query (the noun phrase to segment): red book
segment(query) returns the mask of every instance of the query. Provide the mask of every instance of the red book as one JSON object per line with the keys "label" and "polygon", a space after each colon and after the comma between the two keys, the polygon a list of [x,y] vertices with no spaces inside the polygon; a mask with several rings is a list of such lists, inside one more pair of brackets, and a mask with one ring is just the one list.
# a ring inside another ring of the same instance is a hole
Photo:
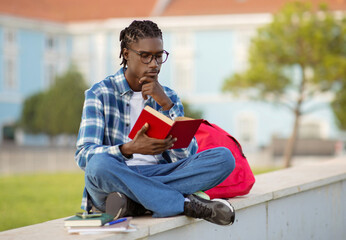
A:
{"label": "red book", "polygon": [[172,149],[183,148],[187,148],[195,134],[203,120],[204,119],[192,119],[184,117],[177,117],[174,121],[168,117],[148,106],[146,106],[142,111],[130,133],[129,138],[133,139],[137,133],[143,126],[145,123],[149,123],[149,128],[145,134],[152,138],[164,139],[170,135],[174,138],[177,138],[177,140],[172,148]]}

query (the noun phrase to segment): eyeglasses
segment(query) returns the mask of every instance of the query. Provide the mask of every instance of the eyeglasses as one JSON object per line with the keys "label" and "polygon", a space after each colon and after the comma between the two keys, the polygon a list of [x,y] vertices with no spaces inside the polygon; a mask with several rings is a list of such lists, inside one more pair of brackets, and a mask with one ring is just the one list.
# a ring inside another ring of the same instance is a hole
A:
{"label": "eyeglasses", "polygon": [[142,51],[144,52],[137,51],[133,49],[129,48],[126,48],[132,51],[138,55],[139,55],[142,62],[142,63],[147,64],[149,64],[155,57],[157,64],[161,64],[165,62],[168,58],[169,53],[167,51],[163,50],[163,51],[156,54],[151,54],[153,53]]}

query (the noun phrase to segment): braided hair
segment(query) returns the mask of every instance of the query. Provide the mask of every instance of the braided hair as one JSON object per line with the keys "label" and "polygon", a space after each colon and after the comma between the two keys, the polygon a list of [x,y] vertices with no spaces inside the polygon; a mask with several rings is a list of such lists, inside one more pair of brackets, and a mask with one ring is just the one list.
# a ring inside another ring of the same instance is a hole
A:
{"label": "braided hair", "polygon": [[124,57],[123,52],[124,48],[126,48],[132,43],[136,42],[140,39],[149,38],[158,38],[162,39],[162,33],[160,29],[158,28],[157,24],[149,20],[140,21],[136,20],[135,20],[127,27],[120,32],[120,49],[121,47],[119,59],[120,58],[122,58],[122,61],[120,65],[122,65],[126,68],[127,61]]}

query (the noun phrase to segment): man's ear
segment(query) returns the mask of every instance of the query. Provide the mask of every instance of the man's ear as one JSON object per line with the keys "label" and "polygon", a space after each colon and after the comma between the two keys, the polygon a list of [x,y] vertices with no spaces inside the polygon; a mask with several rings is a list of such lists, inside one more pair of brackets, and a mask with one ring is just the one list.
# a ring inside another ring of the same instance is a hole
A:
{"label": "man's ear", "polygon": [[123,51],[123,56],[125,60],[129,60],[128,59],[129,50],[126,48],[124,48]]}

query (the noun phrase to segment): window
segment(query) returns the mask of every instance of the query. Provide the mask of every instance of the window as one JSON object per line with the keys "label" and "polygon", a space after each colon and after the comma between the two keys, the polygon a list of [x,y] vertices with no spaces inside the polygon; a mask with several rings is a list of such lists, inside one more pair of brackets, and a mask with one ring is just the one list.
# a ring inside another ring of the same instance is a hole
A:
{"label": "window", "polygon": [[13,29],[4,29],[4,45],[7,47],[15,47],[17,42],[17,34],[15,30]]}
{"label": "window", "polygon": [[193,75],[193,61],[194,51],[193,47],[192,34],[189,32],[175,32],[173,39],[172,57],[172,61],[174,65],[174,69],[173,74],[174,88],[181,94],[190,93],[193,89],[194,76]]}
{"label": "window", "polygon": [[189,92],[192,88],[192,83],[193,79],[192,72],[192,62],[188,60],[184,59],[175,62],[175,70],[174,75],[175,73],[174,81],[174,85],[176,90],[180,92]]}
{"label": "window", "polygon": [[320,119],[319,120],[315,119],[303,119],[303,120],[300,125],[299,130],[299,138],[308,139],[306,138],[322,139],[327,137],[328,135],[328,124],[324,121]]}
{"label": "window", "polygon": [[57,46],[57,38],[53,36],[47,36],[46,39],[46,48],[48,51],[52,51],[56,50]]}
{"label": "window", "polygon": [[244,113],[240,113],[236,119],[237,139],[238,137],[239,141],[242,145],[246,151],[251,151],[255,150],[257,146],[255,145],[257,144],[256,140],[257,124],[256,119],[254,114],[249,112],[242,112]]}
{"label": "window", "polygon": [[48,88],[52,86],[55,82],[55,79],[58,72],[56,71],[58,70],[61,63],[61,52],[59,48],[58,50],[59,35],[53,34],[47,34],[45,38],[45,51],[44,62],[44,86]]}
{"label": "window", "polygon": [[46,85],[48,88],[52,86],[55,82],[56,72],[56,68],[54,63],[47,63],[45,69],[45,79]]}
{"label": "window", "polygon": [[18,88],[17,75],[17,31],[14,29],[10,29],[6,28],[4,29],[3,42],[4,40],[3,51],[4,55],[3,56],[3,63],[2,61],[4,71],[3,75],[4,81],[3,85],[4,89],[11,90]]}
{"label": "window", "polygon": [[235,62],[235,70],[237,71],[241,71],[245,70],[248,66],[248,55],[249,47],[251,43],[251,39],[254,35],[256,33],[250,30],[240,30],[236,32],[235,37],[236,46],[233,53],[235,58],[237,59]]}
{"label": "window", "polygon": [[14,45],[16,42],[16,33],[12,30],[10,31],[5,31],[5,43],[9,45]]}
{"label": "window", "polygon": [[75,35],[73,39],[73,47],[72,58],[73,60],[76,64],[79,70],[87,82],[91,82],[92,80],[97,81],[96,80],[95,78],[91,79],[90,73],[91,71],[90,65],[91,67],[91,61],[93,60],[92,56],[90,52],[90,36],[86,35]]}
{"label": "window", "polygon": [[4,60],[4,88],[7,89],[14,89],[17,87],[16,70],[17,72],[16,62],[16,58],[13,56],[6,56]]}

